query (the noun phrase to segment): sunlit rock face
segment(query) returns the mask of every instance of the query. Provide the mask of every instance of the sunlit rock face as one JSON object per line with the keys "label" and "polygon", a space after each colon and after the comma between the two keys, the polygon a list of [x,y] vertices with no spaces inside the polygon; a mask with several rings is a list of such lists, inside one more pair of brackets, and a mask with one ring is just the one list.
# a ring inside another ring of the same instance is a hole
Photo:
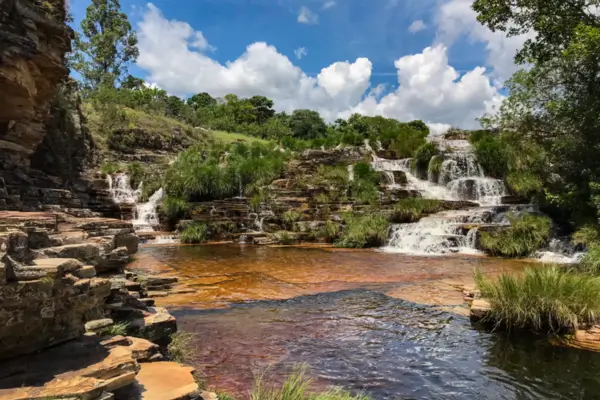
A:
{"label": "sunlit rock face", "polygon": [[45,130],[44,125],[49,116],[49,109],[58,83],[66,78],[68,71],[65,64],[65,55],[70,49],[71,30],[64,24],[66,12],[64,0],[50,0],[36,3],[32,0],[8,0],[0,3],[0,162],[5,165],[29,165],[30,157],[43,139]]}

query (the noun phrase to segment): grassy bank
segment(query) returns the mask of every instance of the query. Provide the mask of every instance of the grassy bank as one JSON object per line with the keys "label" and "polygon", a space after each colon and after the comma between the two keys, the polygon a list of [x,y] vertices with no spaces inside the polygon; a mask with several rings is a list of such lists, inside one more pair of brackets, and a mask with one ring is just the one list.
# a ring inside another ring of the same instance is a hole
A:
{"label": "grassy bank", "polygon": [[443,203],[439,200],[415,198],[408,198],[406,199],[402,199],[397,202],[390,217],[390,221],[393,223],[411,223],[420,220],[423,216],[441,211]]}
{"label": "grassy bank", "polygon": [[349,214],[344,217],[345,227],[338,240],[335,241],[335,246],[342,248],[361,248],[378,247],[382,246],[386,243],[389,226],[388,220],[384,217],[380,215],[363,215]]}
{"label": "grassy bank", "polygon": [[480,240],[482,250],[491,256],[510,257],[523,257],[528,256],[546,244],[550,237],[551,233],[552,222],[548,217],[537,215],[530,215],[526,214],[521,216],[509,216],[511,226],[505,229],[495,232],[482,232]]}
{"label": "grassy bank", "polygon": [[535,268],[526,268],[522,274],[504,273],[492,280],[484,278],[478,271],[476,275],[476,282],[481,292],[482,297],[490,302],[491,309],[483,321],[491,324],[496,328],[509,329],[527,329],[541,333],[564,333],[573,332],[582,324],[592,324],[600,322],[600,277],[584,274],[559,266],[542,266]]}

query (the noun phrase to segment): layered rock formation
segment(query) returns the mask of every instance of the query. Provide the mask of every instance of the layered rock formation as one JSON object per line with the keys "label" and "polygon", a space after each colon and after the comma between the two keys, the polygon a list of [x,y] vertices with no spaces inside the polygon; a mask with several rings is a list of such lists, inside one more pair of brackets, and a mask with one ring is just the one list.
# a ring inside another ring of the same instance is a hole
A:
{"label": "layered rock formation", "polygon": [[31,156],[43,139],[45,130],[44,125],[48,118],[50,104],[54,96],[56,87],[66,76],[68,71],[65,65],[65,55],[70,49],[71,30],[64,24],[66,13],[63,0],[49,0],[42,2],[19,0],[6,0],[0,3],[0,90],[0,164],[27,166]]}

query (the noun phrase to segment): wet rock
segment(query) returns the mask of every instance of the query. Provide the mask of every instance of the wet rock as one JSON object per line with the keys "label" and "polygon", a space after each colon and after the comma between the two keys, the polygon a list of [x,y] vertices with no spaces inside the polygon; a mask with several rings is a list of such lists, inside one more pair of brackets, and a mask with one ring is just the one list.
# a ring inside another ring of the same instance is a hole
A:
{"label": "wet rock", "polygon": [[474,299],[471,305],[470,312],[470,316],[471,320],[475,322],[480,320],[486,317],[488,313],[491,309],[491,304],[487,300],[483,299]]}

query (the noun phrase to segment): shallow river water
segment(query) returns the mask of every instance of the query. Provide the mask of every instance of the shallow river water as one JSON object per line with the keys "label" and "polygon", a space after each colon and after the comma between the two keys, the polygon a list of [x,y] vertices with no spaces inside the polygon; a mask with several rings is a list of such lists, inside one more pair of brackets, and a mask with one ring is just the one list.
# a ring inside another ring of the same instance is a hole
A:
{"label": "shallow river water", "polygon": [[275,378],[282,378],[295,363],[308,363],[317,386],[335,385],[368,393],[375,399],[591,399],[600,398],[600,353],[553,346],[545,339],[514,333],[510,336],[478,330],[460,313],[464,311],[461,293],[451,285],[470,282],[474,267],[492,275],[503,269],[521,269],[525,264],[485,258],[459,257],[415,257],[366,251],[336,251],[327,249],[278,248],[221,245],[217,246],[146,247],[131,267],[177,274],[183,283],[197,289],[196,293],[165,298],[158,304],[168,307],[177,318],[180,330],[196,332],[197,352],[193,364],[211,387],[244,396],[256,373],[269,366]]}

